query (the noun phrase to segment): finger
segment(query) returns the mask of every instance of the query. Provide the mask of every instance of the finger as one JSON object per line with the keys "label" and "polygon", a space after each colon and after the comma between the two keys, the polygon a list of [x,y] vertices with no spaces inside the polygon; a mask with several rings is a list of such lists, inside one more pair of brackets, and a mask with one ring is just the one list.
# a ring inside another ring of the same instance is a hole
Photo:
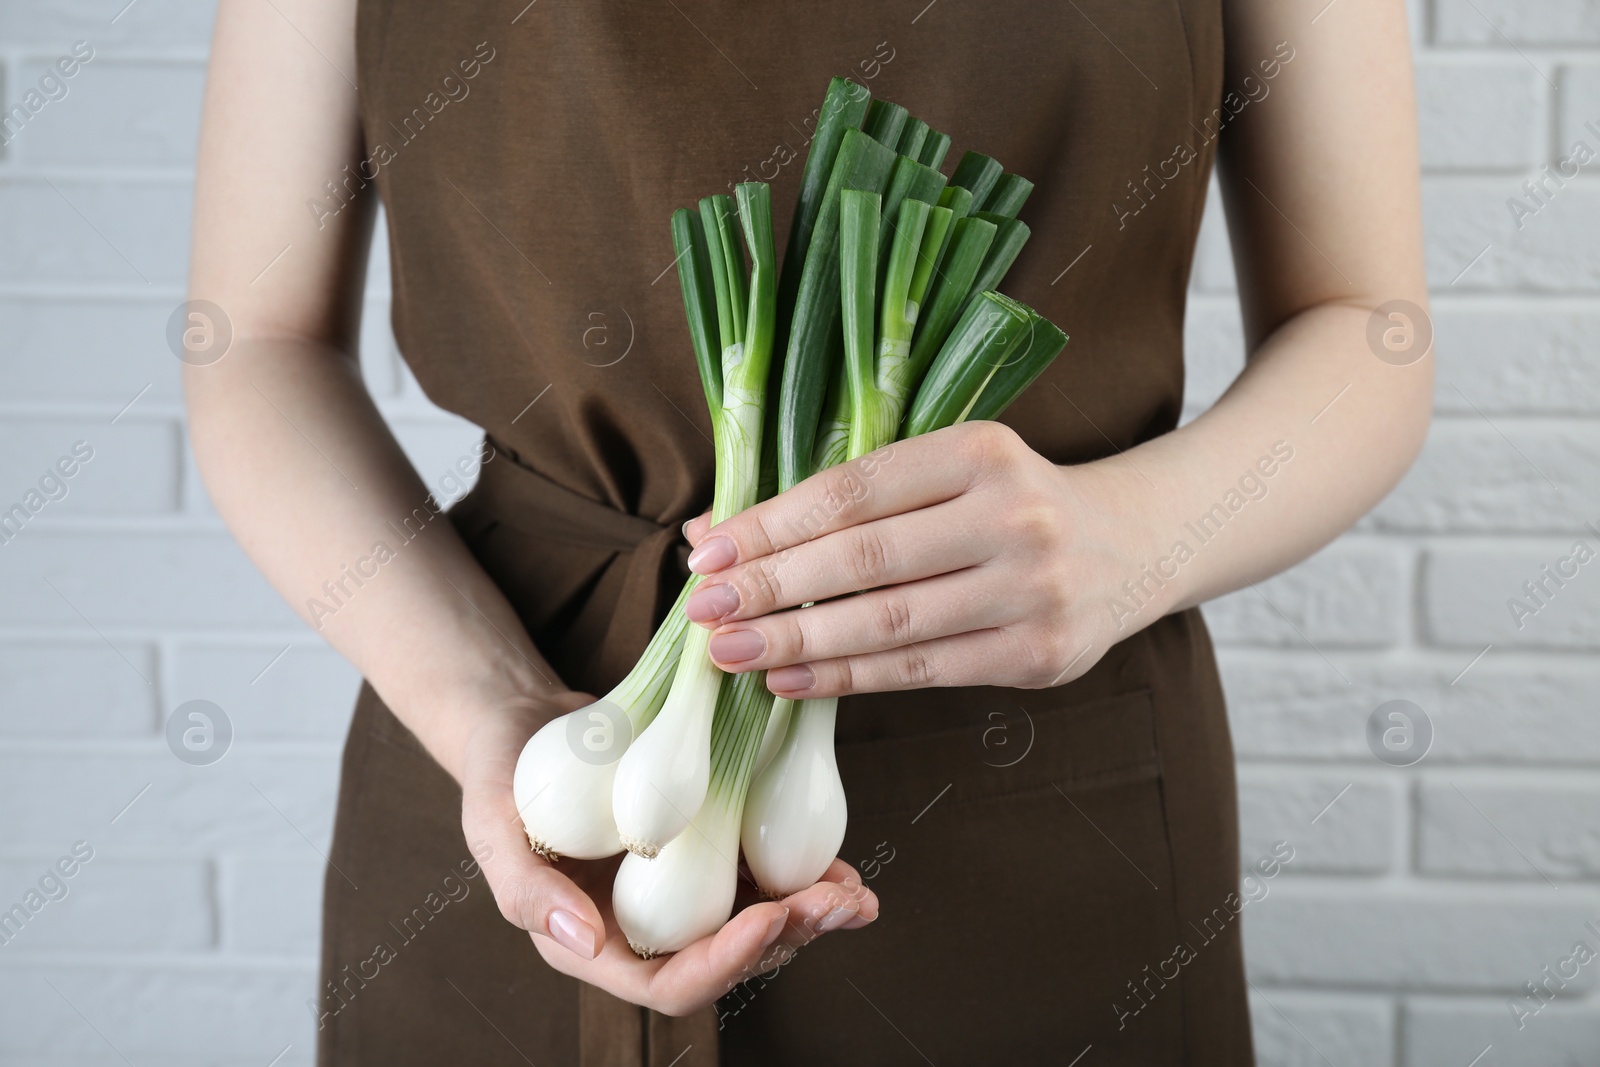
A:
{"label": "finger", "polygon": [[1051,684],[1046,673],[1057,649],[1042,649],[1025,644],[1011,631],[1002,627],[969,632],[903,646],[891,650],[784,666],[767,672],[767,686],[775,695],[798,699],[938,687],[984,685],[1038,686]]}
{"label": "finger", "polygon": [[853,877],[849,883],[822,881],[779,902],[765,902],[744,909],[712,937],[695,943],[669,958],[665,966],[652,977],[652,994],[670,1002],[711,1000],[724,994],[733,986],[782,963],[801,946],[864,915],[869,921],[878,915],[877,896],[864,888],[847,866],[836,860],[825,877],[831,877],[840,866]]}
{"label": "finger", "polygon": [[710,528],[711,524],[710,512],[708,511],[689,520],[683,524],[682,531],[691,547],[698,545]]}
{"label": "finger", "polygon": [[853,922],[865,925],[876,919],[879,912],[879,903],[875,894],[864,886],[852,868],[836,857],[818,884],[782,900],[791,913],[779,945],[798,948],[824,934],[841,929]]}
{"label": "finger", "polygon": [[642,985],[639,1002],[647,1003],[668,1014],[686,1014],[715,1000],[739,982],[760,972],[757,968],[764,952],[779,940],[785,929],[789,912],[781,903],[765,902],[739,911],[713,935],[699,940],[659,962],[659,968],[638,973],[638,980]]}
{"label": "finger", "polygon": [[740,562],[775,554],[839,529],[940,503],[962,494],[986,468],[985,456],[995,447],[986,441],[997,434],[974,427],[999,425],[984,423],[948,428],[891,445],[818,473],[792,489],[743,511],[711,528],[687,561],[694,572],[708,575]]}
{"label": "finger", "polygon": [[567,950],[584,959],[594,959],[602,945],[605,926],[595,903],[573,882],[532,851],[509,789],[488,789],[477,787],[463,797],[463,829],[505,919],[528,932],[546,935]]}
{"label": "finger", "polygon": [[1020,621],[1026,596],[1010,598],[993,595],[993,579],[979,566],[928,579],[895,585],[801,609],[774,613],[751,621],[718,627],[708,642],[712,661],[725,671],[735,673],[886,651],[971,631],[983,630]]}
{"label": "finger", "polygon": [[826,535],[804,545],[736,565],[703,582],[684,606],[690,620],[706,625],[759,617],[774,611],[872,588],[922,579],[986,562],[1000,550],[992,536],[985,536],[985,521],[978,508],[956,500],[857,525]]}

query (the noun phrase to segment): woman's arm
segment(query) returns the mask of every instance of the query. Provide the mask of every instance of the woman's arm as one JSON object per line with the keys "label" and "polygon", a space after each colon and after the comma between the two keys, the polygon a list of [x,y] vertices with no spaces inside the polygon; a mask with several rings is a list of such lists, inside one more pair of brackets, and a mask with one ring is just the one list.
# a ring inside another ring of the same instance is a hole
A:
{"label": "woman's arm", "polygon": [[[451,774],[460,779],[464,742],[483,710],[500,704],[548,701],[562,689],[524,632],[509,604],[470,555],[447,519],[427,511],[428,494],[369,397],[360,376],[355,347],[375,201],[370,186],[338,214],[315,220],[306,202],[325,199],[323,184],[362,158],[354,79],[353,1],[223,4],[219,8],[206,94],[198,165],[190,291],[220,307],[232,324],[233,345],[217,363],[184,367],[190,434],[208,493],[237,540],[284,598],[363,673],[385,702]],[[346,575],[382,541],[395,555],[358,588]],[[393,531],[409,518],[423,535],[401,548]],[[314,608],[312,600],[336,609],[331,616]]]}
{"label": "woman's arm", "polygon": [[[1352,524],[1396,483],[1418,452],[1429,421],[1433,355],[1403,366],[1378,358],[1367,339],[1374,308],[1398,299],[1426,308],[1413,93],[1404,6],[1399,0],[1342,0],[1313,25],[1303,10],[1271,0],[1230,0],[1225,5],[1229,90],[1287,40],[1297,57],[1221,139],[1220,168],[1239,279],[1250,359],[1247,368],[1213,408],[1187,426],[1108,459],[1065,469],[1049,464],[998,423],[957,426],[825,473],[708,531],[704,518],[691,525],[695,570],[714,575],[689,602],[690,618],[717,628],[711,652],[727,669],[771,668],[768,686],[786,696],[837,694],[936,685],[1054,686],[1081,675],[1113,644],[1163,616],[1271,575],[1308,556]],[[779,610],[874,586],[876,591],[801,611]],[[1220,504],[1225,512],[1195,536],[1195,524]]]}
{"label": "woman's arm", "polygon": [[[665,960],[639,961],[595,904],[608,898],[609,871],[599,865],[567,864],[561,874],[533,854],[521,829],[510,784],[521,745],[548,719],[592,699],[568,692],[530,641],[510,605],[444,517],[429,512],[426,491],[364,389],[355,357],[361,292],[374,206],[370,186],[334,216],[316,219],[306,205],[362,159],[354,58],[355,0],[223,0],[217,13],[198,163],[190,296],[221,307],[232,325],[232,344],[219,361],[184,368],[191,438],[210,496],[235,537],[284,598],[362,672],[386,704],[463,788],[463,830],[506,919],[529,932],[549,964],[635,1002],[676,1013],[702,1007],[754,969],[764,953],[787,951],[840,924],[821,920],[842,903],[858,926],[872,919],[877,902],[843,863],[836,862],[826,881],[787,899],[748,907],[714,935]],[[346,576],[381,540],[394,555],[358,587]],[[392,530],[409,521],[422,534],[400,547]],[[312,598],[338,608],[330,616],[307,604]]]}

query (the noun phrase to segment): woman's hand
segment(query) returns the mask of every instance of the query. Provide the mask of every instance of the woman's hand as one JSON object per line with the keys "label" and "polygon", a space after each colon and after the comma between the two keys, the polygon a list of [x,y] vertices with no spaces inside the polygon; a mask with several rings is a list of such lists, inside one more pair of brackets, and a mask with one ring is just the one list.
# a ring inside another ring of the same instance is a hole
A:
{"label": "woman's hand", "polygon": [[[690,619],[716,629],[710,643],[712,658],[727,671],[766,669],[769,689],[784,697],[811,697],[938,686],[998,685],[1031,688],[1059,685],[1085,672],[1113,644],[1138,626],[1114,615],[1109,603],[1122,582],[1143,576],[1127,563],[1125,523],[1116,516],[1133,508],[1121,477],[1102,464],[1064,469],[1046,461],[1003,424],[976,421],[916,437],[832,469],[715,526],[702,515],[685,530],[695,548],[688,565],[707,579],[685,605]],[[1163,612],[1150,602],[1135,621],[1145,625]]]}
{"label": "woman's hand", "polygon": [[504,918],[528,932],[545,961],[556,970],[599,987],[623,999],[671,1015],[685,1015],[706,1006],[737,984],[781,963],[804,944],[829,931],[862,927],[876,918],[879,903],[853,870],[837,858],[819,883],[781,901],[753,903],[738,912],[719,931],[672,955],[648,961],[636,957],[616,924],[610,908],[611,888],[621,857],[597,861],[564,860],[554,866],[531,851],[513,800],[512,783],[516,761],[526,740],[551,718],[594,702],[590,695],[566,692],[541,704],[516,704],[484,717],[462,752],[463,830]]}

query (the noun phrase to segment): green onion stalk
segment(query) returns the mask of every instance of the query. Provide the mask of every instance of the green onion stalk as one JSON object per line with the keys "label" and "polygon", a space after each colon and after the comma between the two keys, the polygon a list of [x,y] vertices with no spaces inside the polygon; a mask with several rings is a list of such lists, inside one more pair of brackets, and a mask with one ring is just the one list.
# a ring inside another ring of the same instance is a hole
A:
{"label": "green onion stalk", "polygon": [[[751,263],[747,282],[734,231],[732,204],[724,194],[700,201],[721,347],[719,389],[712,389],[707,375],[708,400],[717,400],[713,420],[716,469],[711,520],[718,523],[754,504],[758,498],[766,395],[774,342],[777,284],[769,186],[762,182],[737,185],[738,213]],[[661,711],[620,758],[611,801],[621,842],[628,850],[650,859],[687,827],[705,799],[712,776],[711,734],[718,694],[725,677],[708,656],[709,629],[691,625],[686,636],[673,681]]]}

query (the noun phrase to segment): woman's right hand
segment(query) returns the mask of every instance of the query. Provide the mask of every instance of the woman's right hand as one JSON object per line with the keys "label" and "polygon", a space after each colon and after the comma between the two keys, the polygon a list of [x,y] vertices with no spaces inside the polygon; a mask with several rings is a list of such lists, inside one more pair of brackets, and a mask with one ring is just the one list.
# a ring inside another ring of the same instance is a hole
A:
{"label": "woman's right hand", "polygon": [[670,1015],[687,1015],[710,1004],[736,985],[783,962],[800,947],[830,930],[861,928],[877,918],[878,901],[852,868],[837,858],[819,883],[779,901],[752,902],[715,933],[669,956],[646,961],[633,954],[610,909],[611,888],[621,857],[595,861],[564,860],[554,865],[531,851],[511,791],[515,766],[524,744],[546,721],[593,702],[593,696],[568,692],[540,703],[515,704],[484,715],[462,749],[463,828],[468,846],[479,863],[504,918],[529,934],[548,965],[630,1002]]}

